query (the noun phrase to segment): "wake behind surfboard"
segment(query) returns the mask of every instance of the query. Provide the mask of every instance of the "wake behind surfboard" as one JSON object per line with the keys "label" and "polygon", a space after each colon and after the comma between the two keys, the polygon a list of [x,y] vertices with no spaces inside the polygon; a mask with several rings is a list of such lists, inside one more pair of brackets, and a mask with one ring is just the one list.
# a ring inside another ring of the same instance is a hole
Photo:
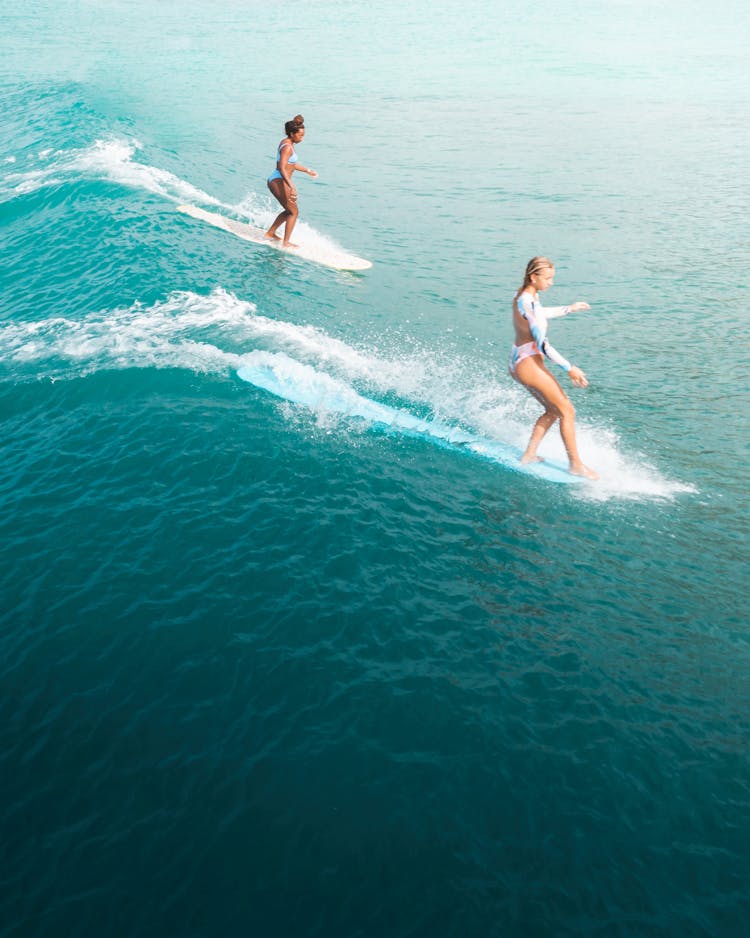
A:
{"label": "wake behind surfboard", "polygon": [[208,211],[192,205],[183,204],[177,206],[177,210],[183,213],[226,231],[246,241],[283,252],[336,270],[353,271],[362,271],[372,267],[372,263],[365,259],[339,249],[331,245],[321,245],[301,244],[297,249],[284,249],[279,242],[266,238],[263,230],[229,218],[221,214]]}
{"label": "wake behind surfboard", "polygon": [[243,357],[245,362],[236,373],[243,380],[284,400],[305,406],[315,411],[324,411],[362,420],[390,431],[423,438],[437,445],[449,448],[459,448],[518,472],[548,481],[565,484],[580,484],[588,480],[568,472],[567,467],[550,460],[528,464],[520,463],[521,450],[501,441],[480,437],[461,428],[428,418],[421,418],[406,410],[387,405],[361,395],[352,387],[328,374],[319,371],[282,353],[273,353],[257,350]]}

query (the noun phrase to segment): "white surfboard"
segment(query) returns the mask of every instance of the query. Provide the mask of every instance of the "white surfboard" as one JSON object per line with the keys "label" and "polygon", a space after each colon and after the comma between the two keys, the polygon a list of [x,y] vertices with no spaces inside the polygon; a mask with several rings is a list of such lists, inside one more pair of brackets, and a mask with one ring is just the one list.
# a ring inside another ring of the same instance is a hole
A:
{"label": "white surfboard", "polygon": [[184,204],[177,206],[177,210],[252,243],[280,251],[336,270],[361,271],[371,268],[373,263],[365,259],[331,246],[302,244],[296,249],[282,248],[281,243],[266,238],[263,230],[229,218],[221,214],[207,211],[196,206]]}

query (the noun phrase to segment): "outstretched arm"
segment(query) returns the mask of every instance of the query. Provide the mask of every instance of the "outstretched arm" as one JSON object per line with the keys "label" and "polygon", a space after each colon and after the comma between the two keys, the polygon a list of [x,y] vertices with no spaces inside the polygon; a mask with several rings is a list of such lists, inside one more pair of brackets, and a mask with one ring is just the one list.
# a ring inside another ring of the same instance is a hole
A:
{"label": "outstretched arm", "polygon": [[566,315],[572,311],[571,306],[551,307],[544,306],[544,314],[547,319],[558,318]]}
{"label": "outstretched arm", "polygon": [[590,308],[589,304],[584,302],[576,302],[576,303],[560,307],[544,307],[544,314],[547,319],[562,317],[572,312],[591,309]]}

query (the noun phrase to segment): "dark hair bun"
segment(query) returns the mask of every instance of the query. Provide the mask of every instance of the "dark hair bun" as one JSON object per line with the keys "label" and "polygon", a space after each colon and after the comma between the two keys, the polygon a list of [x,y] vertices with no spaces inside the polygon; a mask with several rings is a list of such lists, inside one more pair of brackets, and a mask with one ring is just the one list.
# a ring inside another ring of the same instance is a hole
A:
{"label": "dark hair bun", "polygon": [[304,127],[304,120],[303,116],[299,114],[285,123],[285,132],[289,135]]}

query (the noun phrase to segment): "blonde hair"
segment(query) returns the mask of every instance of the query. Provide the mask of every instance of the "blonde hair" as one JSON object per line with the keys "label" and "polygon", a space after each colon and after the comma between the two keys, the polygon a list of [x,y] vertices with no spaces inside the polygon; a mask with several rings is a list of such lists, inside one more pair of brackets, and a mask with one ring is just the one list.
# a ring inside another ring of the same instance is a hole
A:
{"label": "blonde hair", "polygon": [[529,261],[526,267],[523,283],[516,293],[516,300],[527,287],[531,285],[531,277],[546,268],[554,268],[554,263],[548,258],[544,256],[536,256]]}

